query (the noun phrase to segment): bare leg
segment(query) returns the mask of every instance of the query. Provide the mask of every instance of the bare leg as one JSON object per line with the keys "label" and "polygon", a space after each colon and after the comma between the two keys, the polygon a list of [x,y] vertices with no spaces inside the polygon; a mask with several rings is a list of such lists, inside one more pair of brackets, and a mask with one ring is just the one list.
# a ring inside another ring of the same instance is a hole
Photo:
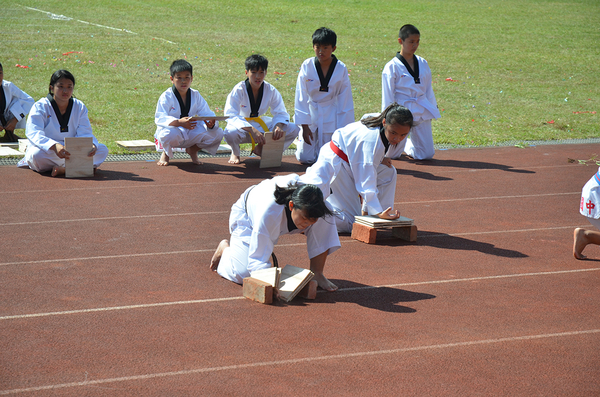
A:
{"label": "bare leg", "polygon": [[239,164],[240,162],[240,156],[233,153],[232,153],[229,160],[228,159],[228,163],[233,164]]}
{"label": "bare leg", "polygon": [[257,156],[261,156],[262,154],[263,144],[259,144],[257,145],[256,145],[253,151],[253,153],[257,155]]}
{"label": "bare leg", "polygon": [[588,230],[581,228],[576,228],[574,231],[574,237],[573,254],[575,258],[581,260],[587,258],[581,253],[588,244],[600,245],[600,232],[593,230]]}
{"label": "bare leg", "polygon": [[323,274],[324,267],[328,254],[328,250],[310,260],[310,269],[315,275],[313,279],[317,281],[319,287],[327,291],[335,291],[339,288],[327,279]]}
{"label": "bare leg", "polygon": [[190,155],[191,159],[194,164],[200,165],[203,163],[199,160],[198,156],[198,152],[200,149],[201,148],[196,145],[193,146],[189,148],[186,148],[186,153],[188,153]]}
{"label": "bare leg", "polygon": [[162,152],[160,160],[157,163],[157,165],[162,166],[168,166],[170,161],[169,156],[165,153],[167,152]]}
{"label": "bare leg", "polygon": [[229,242],[226,238],[219,243],[219,244],[211,260],[210,269],[210,270],[215,271],[216,271],[221,259],[223,252],[225,248],[229,247]]}
{"label": "bare leg", "polygon": [[65,174],[65,167],[58,166],[54,166],[52,170],[51,175],[53,177],[61,176]]}

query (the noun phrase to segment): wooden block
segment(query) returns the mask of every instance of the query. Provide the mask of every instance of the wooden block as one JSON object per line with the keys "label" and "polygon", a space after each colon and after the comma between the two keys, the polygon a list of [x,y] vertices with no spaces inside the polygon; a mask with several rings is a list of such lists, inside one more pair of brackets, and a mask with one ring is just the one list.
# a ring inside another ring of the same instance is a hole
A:
{"label": "wooden block", "polygon": [[311,280],[298,294],[298,296],[303,297],[301,298],[312,300],[316,299],[318,284],[319,283],[315,280]]}
{"label": "wooden block", "polygon": [[393,236],[409,242],[416,242],[417,238],[417,229],[416,225],[407,226],[393,227],[392,232]]}
{"label": "wooden block", "polygon": [[70,153],[69,159],[65,159],[65,177],[67,178],[94,177],[93,162],[93,157],[87,156],[92,149],[93,145],[93,141],[92,137],[67,137],[65,140],[65,150]]}
{"label": "wooden block", "polygon": [[271,132],[267,132],[263,135],[265,135],[266,142],[262,149],[261,157],[260,168],[280,167],[282,161],[283,149],[285,142],[285,135],[278,140],[273,140],[272,135],[274,134]]}
{"label": "wooden block", "polygon": [[364,242],[368,244],[375,244],[376,240],[377,229],[355,222],[353,226],[351,237],[356,240]]}
{"label": "wooden block", "polygon": [[271,304],[273,299],[273,286],[266,282],[252,278],[253,277],[247,277],[243,279],[243,294],[246,298],[262,303],[267,304]]}
{"label": "wooden block", "polygon": [[117,145],[118,145],[132,151],[150,150],[154,150],[156,148],[154,143],[148,140],[132,140],[128,141],[116,141]]}

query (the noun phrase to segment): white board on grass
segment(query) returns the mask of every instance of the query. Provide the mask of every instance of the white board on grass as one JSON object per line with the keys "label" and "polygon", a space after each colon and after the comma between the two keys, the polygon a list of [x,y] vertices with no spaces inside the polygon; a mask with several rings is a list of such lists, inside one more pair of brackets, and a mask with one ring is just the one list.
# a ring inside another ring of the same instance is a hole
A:
{"label": "white board on grass", "polygon": [[131,140],[129,141],[116,141],[117,145],[118,145],[132,151],[151,150],[155,150],[155,144],[148,140]]}
{"label": "white board on grass", "polygon": [[65,177],[69,178],[94,177],[93,164],[93,157],[87,156],[93,147],[93,141],[92,137],[67,137],[65,140],[65,149],[70,155],[68,159],[65,159]]}

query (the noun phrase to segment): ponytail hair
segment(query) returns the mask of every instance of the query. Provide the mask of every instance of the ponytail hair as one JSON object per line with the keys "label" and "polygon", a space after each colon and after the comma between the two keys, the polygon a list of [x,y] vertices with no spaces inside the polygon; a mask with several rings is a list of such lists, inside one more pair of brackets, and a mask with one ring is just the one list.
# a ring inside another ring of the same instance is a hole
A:
{"label": "ponytail hair", "polygon": [[369,128],[379,127],[380,129],[383,125],[383,119],[389,125],[400,125],[412,127],[413,125],[413,116],[410,110],[405,107],[394,102],[390,105],[378,116],[374,116],[368,117],[360,121]]}
{"label": "ponytail hair", "polygon": [[326,206],[321,189],[314,185],[310,184],[304,185],[289,185],[285,187],[276,186],[274,193],[275,202],[280,205],[287,205],[291,200],[294,206],[294,207],[301,211],[305,211],[308,218],[321,218],[333,214],[331,210]]}

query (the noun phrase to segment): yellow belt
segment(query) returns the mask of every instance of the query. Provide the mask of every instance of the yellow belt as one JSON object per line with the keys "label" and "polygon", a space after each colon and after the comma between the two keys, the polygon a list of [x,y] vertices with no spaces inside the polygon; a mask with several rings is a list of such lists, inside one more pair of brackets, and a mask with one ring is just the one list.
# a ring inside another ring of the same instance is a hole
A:
{"label": "yellow belt", "polygon": [[[264,133],[268,132],[268,128],[265,122],[259,117],[246,117],[248,118],[244,118],[248,121],[254,121],[258,123],[263,129]],[[252,151],[253,153],[256,145],[256,144],[251,133],[250,132],[250,136],[252,143]]]}

